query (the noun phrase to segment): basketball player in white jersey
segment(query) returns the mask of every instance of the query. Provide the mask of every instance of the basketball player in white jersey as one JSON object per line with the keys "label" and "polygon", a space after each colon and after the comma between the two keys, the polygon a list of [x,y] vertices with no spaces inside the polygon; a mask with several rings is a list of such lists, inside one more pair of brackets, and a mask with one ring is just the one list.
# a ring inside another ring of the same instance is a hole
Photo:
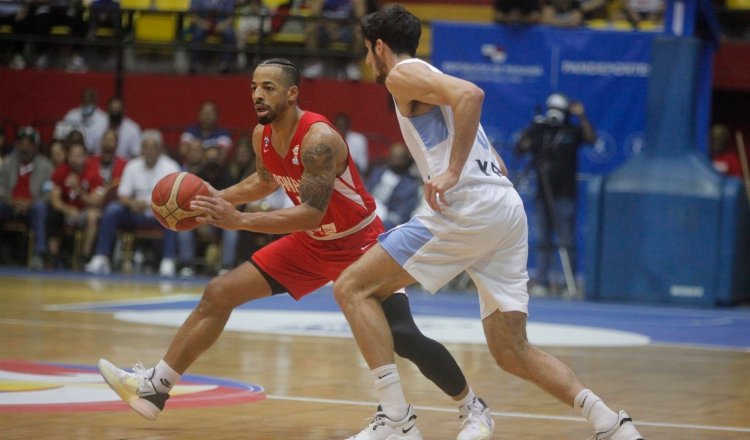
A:
{"label": "basketball player in white jersey", "polygon": [[611,411],[598,396],[586,388],[566,364],[529,343],[526,334],[528,296],[527,291],[527,221],[521,199],[506,176],[504,164],[489,143],[479,122],[484,93],[476,85],[449,75],[414,57],[420,36],[420,21],[401,6],[393,4],[363,18],[362,28],[367,50],[366,62],[393,96],[403,137],[415,160],[424,181],[424,195],[431,210],[380,236],[378,244],[345,270],[334,286],[334,293],[351,327],[365,359],[372,371],[381,406],[370,424],[352,440],[417,440],[422,438],[415,421],[414,409],[406,403],[395,364],[390,332],[380,302],[399,288],[417,282],[433,293],[464,270],[470,275],[478,289],[483,326],[491,354],[502,369],[530,381],[583,415],[594,428],[594,439],[643,440],[626,413]]}

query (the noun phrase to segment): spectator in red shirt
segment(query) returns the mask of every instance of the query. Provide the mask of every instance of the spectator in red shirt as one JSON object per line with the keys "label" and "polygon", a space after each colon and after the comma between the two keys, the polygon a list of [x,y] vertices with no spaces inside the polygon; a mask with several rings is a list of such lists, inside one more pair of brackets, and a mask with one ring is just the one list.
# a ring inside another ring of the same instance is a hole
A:
{"label": "spectator in red shirt", "polygon": [[101,208],[103,197],[101,190],[103,182],[99,174],[92,168],[87,167],[88,154],[85,145],[81,143],[73,143],[68,146],[68,157],[67,162],[57,167],[52,176],[52,187],[50,195],[50,204],[52,208],[49,213],[48,230],[50,238],[49,246],[50,258],[54,265],[59,268],[63,266],[63,259],[60,246],[63,229],[65,225],[70,225],[76,228],[82,228],[84,232],[84,239],[80,257],[82,261],[86,261],[85,256],[90,255],[96,235],[97,224],[101,214]]}
{"label": "spectator in red shirt", "polygon": [[14,146],[14,151],[5,158],[0,166],[0,224],[12,219],[20,219],[28,222],[34,234],[33,253],[31,264],[32,269],[43,269],[47,246],[46,241],[47,197],[45,185],[52,173],[53,165],[47,157],[38,153],[39,139],[39,134],[33,127],[27,126],[18,130]]}
{"label": "spectator in red shirt", "polygon": [[101,141],[101,154],[92,156],[88,159],[87,166],[94,173],[99,175],[102,180],[102,186],[99,191],[104,195],[103,205],[116,198],[116,188],[122,175],[124,168],[128,161],[117,155],[117,151],[119,143],[119,137],[116,129],[110,128],[104,134]]}
{"label": "spectator in red shirt", "polygon": [[742,178],[741,163],[737,149],[732,146],[730,142],[731,136],[729,128],[723,124],[717,123],[712,126],[711,131],[711,142],[710,146],[711,152],[711,159],[716,170],[724,174]]}

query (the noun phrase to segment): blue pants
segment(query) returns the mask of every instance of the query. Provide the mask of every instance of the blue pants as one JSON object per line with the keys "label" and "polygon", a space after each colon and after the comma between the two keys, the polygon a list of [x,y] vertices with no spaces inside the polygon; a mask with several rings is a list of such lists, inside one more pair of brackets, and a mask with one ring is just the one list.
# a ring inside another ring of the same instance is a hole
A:
{"label": "blue pants", "polygon": [[32,203],[25,215],[18,215],[14,213],[12,205],[4,203],[0,203],[0,221],[4,222],[7,220],[15,218],[25,220],[29,225],[34,234],[33,252],[37,255],[43,255],[47,249],[47,231],[46,226],[49,207],[46,201],[40,200]]}
{"label": "blue pants", "polygon": [[[208,226],[215,232],[221,232],[222,250],[222,255],[221,262],[223,268],[233,268],[236,264],[236,252],[239,235],[239,231],[222,229],[212,226]],[[193,265],[196,251],[195,239],[196,231],[185,231],[177,233],[179,248],[179,253],[178,262],[187,265]]]}
{"label": "blue pants", "polygon": [[[205,42],[207,36],[214,34],[221,36],[224,45],[234,48],[236,46],[234,30],[233,26],[230,26],[218,35],[216,32],[207,31],[197,26],[191,26],[192,37],[191,44],[193,48],[192,53],[192,60],[194,63],[198,61],[199,53],[198,47]],[[222,57],[224,62],[229,63],[232,58],[232,53],[228,52],[224,52]]]}
{"label": "blue pants", "polygon": [[162,258],[175,258],[177,245],[176,232],[163,228],[154,217],[131,211],[122,204],[118,202],[111,202],[106,207],[103,213],[97,238],[95,255],[109,256],[114,246],[118,229],[126,229],[131,230],[142,227],[161,227],[164,231],[162,246]]}

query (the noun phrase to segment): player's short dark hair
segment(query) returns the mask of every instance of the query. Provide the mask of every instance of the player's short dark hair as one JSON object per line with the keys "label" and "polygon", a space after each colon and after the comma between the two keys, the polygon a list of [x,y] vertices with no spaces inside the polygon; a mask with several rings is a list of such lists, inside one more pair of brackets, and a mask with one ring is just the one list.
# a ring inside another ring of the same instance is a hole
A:
{"label": "player's short dark hair", "polygon": [[281,68],[290,84],[297,86],[299,86],[301,77],[299,68],[293,63],[289,60],[284,58],[270,58],[259,63],[258,67],[265,66],[277,66]]}
{"label": "player's short dark hair", "polygon": [[368,40],[373,47],[378,39],[383,40],[395,54],[406,54],[415,57],[421,34],[421,24],[419,19],[401,5],[395,4],[389,4],[378,11],[365,16],[361,21],[361,26],[364,38]]}

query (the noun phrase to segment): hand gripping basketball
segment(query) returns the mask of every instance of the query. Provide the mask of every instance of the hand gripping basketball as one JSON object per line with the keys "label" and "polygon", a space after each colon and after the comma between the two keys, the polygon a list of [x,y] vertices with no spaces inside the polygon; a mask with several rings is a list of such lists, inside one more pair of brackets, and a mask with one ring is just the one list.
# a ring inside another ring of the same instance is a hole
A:
{"label": "hand gripping basketball", "polygon": [[184,231],[196,228],[199,224],[195,218],[201,214],[190,209],[190,203],[198,195],[210,195],[209,188],[202,179],[194,174],[186,172],[176,172],[163,177],[152,190],[151,207],[155,217],[164,227],[176,231]]}

